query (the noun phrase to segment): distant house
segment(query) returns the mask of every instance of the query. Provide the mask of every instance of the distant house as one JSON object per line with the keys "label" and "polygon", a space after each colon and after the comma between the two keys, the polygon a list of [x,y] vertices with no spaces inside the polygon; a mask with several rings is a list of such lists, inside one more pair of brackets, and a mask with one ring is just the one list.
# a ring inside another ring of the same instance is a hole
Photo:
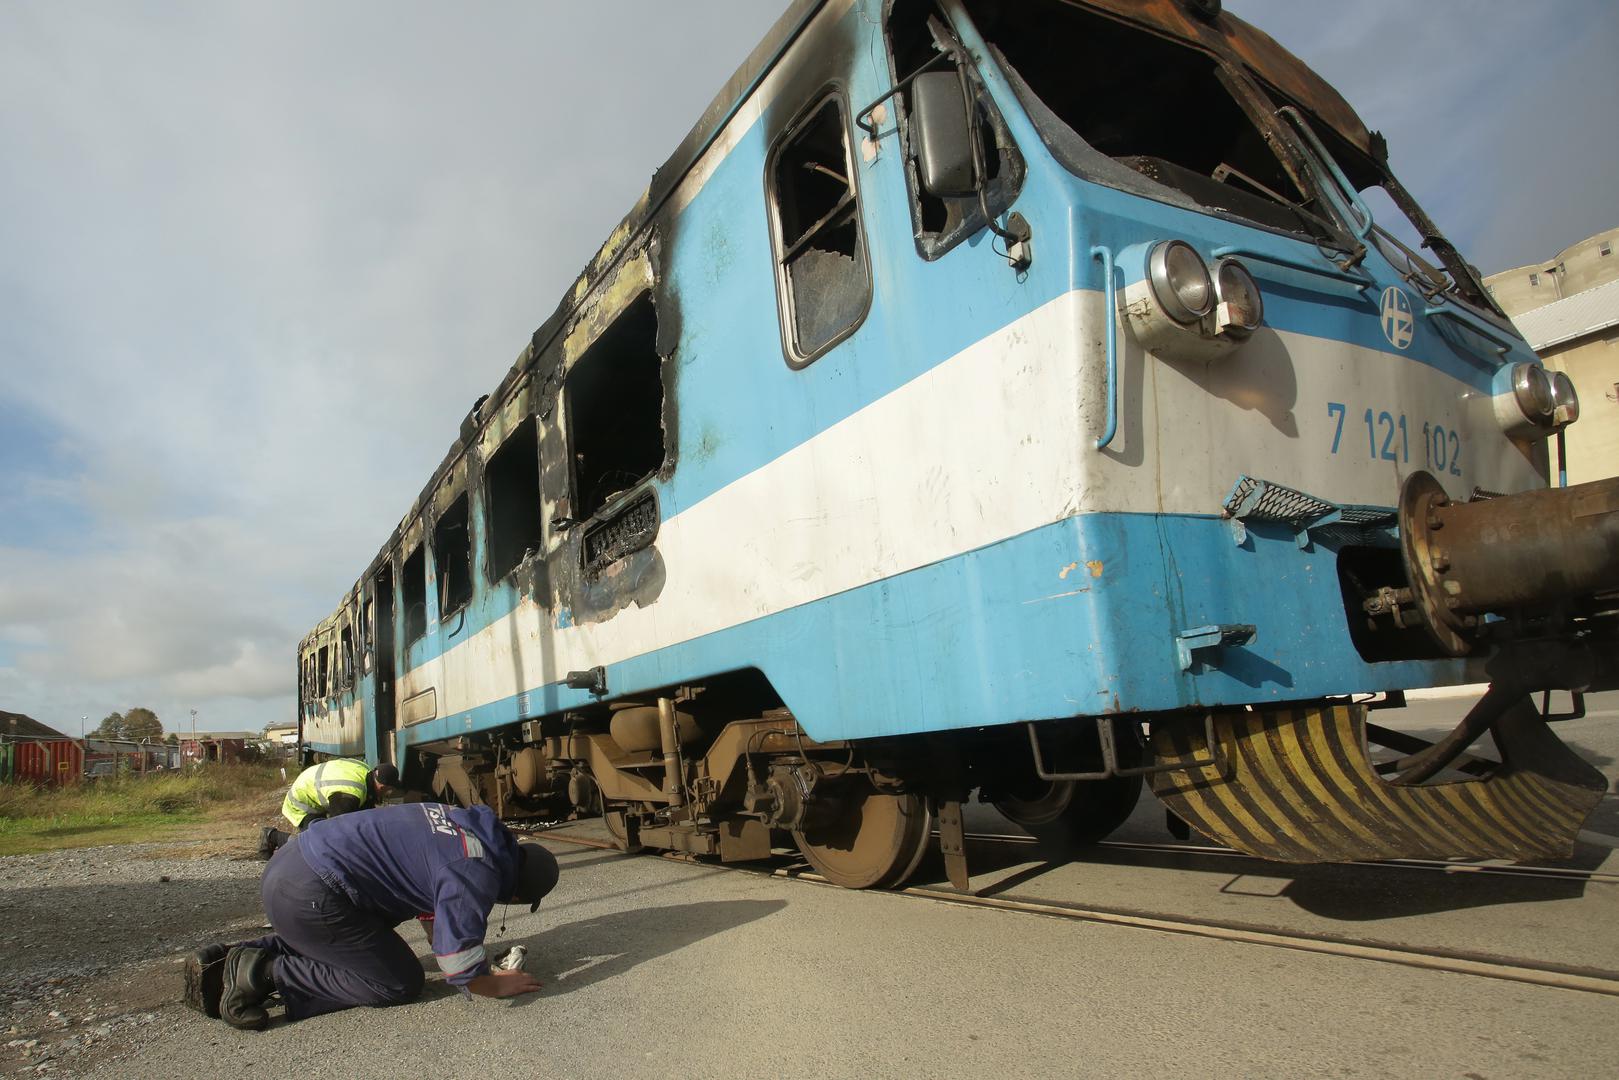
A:
{"label": "distant house", "polygon": [[258,732],[227,731],[223,732],[199,732],[194,735],[180,735],[179,742],[181,757],[187,764],[207,762],[228,763],[241,760],[247,746],[261,742]]}
{"label": "distant house", "polygon": [[23,714],[0,710],[0,782],[25,782],[44,785],[59,785],[79,782],[83,772],[83,750],[81,742]]}
{"label": "distant house", "polygon": [[36,739],[55,740],[68,739],[72,737],[26,715],[0,710],[0,737],[19,739]]}
{"label": "distant house", "polygon": [[263,740],[268,743],[274,748],[278,749],[294,747],[297,743],[298,729],[296,725],[280,725],[267,727],[263,733]]}

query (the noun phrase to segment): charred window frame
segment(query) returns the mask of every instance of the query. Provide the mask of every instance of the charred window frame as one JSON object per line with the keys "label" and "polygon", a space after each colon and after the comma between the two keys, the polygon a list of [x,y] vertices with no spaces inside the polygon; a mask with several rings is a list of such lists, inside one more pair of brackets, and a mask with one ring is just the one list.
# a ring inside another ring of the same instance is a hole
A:
{"label": "charred window frame", "polygon": [[318,651],[317,671],[318,685],[318,697],[323,700],[329,696],[330,683],[329,658],[329,647],[322,645]]}
{"label": "charred window frame", "polygon": [[470,516],[468,495],[464,491],[439,516],[434,524],[432,543],[438,585],[439,617],[442,621],[465,606],[472,596]]}
{"label": "charred window frame", "polygon": [[[1311,129],[1372,216],[1369,241],[1405,281],[1431,301],[1442,293],[1450,293],[1499,322],[1507,319],[1475,268],[1469,265],[1388,167],[1386,146],[1380,133],[1372,133],[1370,156],[1326,124],[1311,121]],[[1309,110],[1277,88],[1266,85],[1267,96],[1307,117]]]}
{"label": "charred window frame", "polygon": [[765,174],[784,348],[790,367],[804,367],[852,335],[865,320],[872,303],[872,280],[845,96],[835,85],[821,92],[786,130],[768,155]]}
{"label": "charred window frame", "polygon": [[354,647],[354,635],[350,625],[344,624],[340,632],[340,649],[339,690],[348,690],[354,685],[356,670]]}
{"label": "charred window frame", "polygon": [[[891,80],[898,90],[892,98],[910,205],[914,238],[919,255],[931,262],[988,226],[977,195],[944,198],[927,193],[922,187],[910,123],[912,98],[909,84],[898,86],[956,43],[938,10],[935,0],[888,0],[885,24]],[[964,72],[957,63],[941,61],[935,68],[965,76],[977,114],[976,128],[981,140],[985,167],[983,204],[998,218],[1018,199],[1026,174],[1026,166],[1006,123],[977,74],[970,66]]]}
{"label": "charred window frame", "polygon": [[359,611],[359,635],[361,654],[361,666],[364,671],[369,671],[371,659],[374,651],[374,633],[375,599],[374,586],[363,595]]}
{"label": "charred window frame", "polygon": [[484,467],[484,496],[487,540],[488,577],[491,582],[499,581],[513,572],[531,552],[540,551],[543,542],[540,494],[540,458],[537,420],[526,416],[519,425],[490,456]]}
{"label": "charred window frame", "polygon": [[408,645],[425,636],[427,627],[425,547],[419,543],[403,561],[399,578],[401,593],[401,611],[403,615],[404,639]]}
{"label": "charred window frame", "polygon": [[[1350,240],[1332,205],[1324,200],[1300,161],[1294,161],[1279,120],[1259,110],[1258,89],[1205,50],[1133,25],[1123,18],[1056,0],[1027,0],[1015,5],[996,4],[993,0],[966,0],[967,8],[989,44],[989,49],[1053,157],[1071,172],[1087,180],[1159,202],[1339,247]],[[1052,48],[1054,38],[1071,47]]]}
{"label": "charred window frame", "polygon": [[663,358],[657,348],[657,314],[650,292],[644,292],[631,302],[584,352],[567,373],[564,384],[574,503],[578,520],[586,520],[657,472],[667,460]]}

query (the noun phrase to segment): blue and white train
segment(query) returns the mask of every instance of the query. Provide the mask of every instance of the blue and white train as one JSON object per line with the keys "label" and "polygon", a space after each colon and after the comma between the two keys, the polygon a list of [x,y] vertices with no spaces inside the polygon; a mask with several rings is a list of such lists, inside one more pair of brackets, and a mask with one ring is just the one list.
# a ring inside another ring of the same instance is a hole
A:
{"label": "blue and white train", "polygon": [[[603,814],[620,842],[742,860],[763,857],[787,835],[826,878],[851,887],[899,885],[938,838],[951,878],[965,881],[961,804],[975,792],[1033,831],[1094,840],[1120,824],[1147,783],[1181,821],[1248,852],[1301,861],[1410,855],[1540,857],[1566,853],[1604,784],[1551,734],[1535,692],[1613,685],[1619,557],[1619,487],[1548,488],[1549,440],[1579,413],[1572,385],[1544,370],[1462,259],[1388,170],[1386,147],[1333,89],[1271,39],[1204,0],[796,0],[723,90],[493,391],[473,407],[443,462],[340,606],[299,644],[301,742],[307,753],[395,761],[413,786],[510,815]],[[1494,687],[1449,737],[1430,744],[1371,721],[1411,688],[1479,681]]]}

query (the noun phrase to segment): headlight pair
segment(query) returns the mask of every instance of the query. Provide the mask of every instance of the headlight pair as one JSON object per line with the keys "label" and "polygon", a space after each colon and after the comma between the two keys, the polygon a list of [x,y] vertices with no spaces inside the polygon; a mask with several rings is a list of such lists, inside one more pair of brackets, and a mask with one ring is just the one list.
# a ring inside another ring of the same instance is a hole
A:
{"label": "headlight pair", "polygon": [[[1168,318],[1183,327],[1196,327],[1208,336],[1223,335],[1244,339],[1260,326],[1263,320],[1263,297],[1257,282],[1240,261],[1229,257],[1218,260],[1211,271],[1197,252],[1183,240],[1165,240],[1150,248],[1147,261],[1147,278],[1153,298]],[[1202,325],[1213,315],[1213,326]]]}

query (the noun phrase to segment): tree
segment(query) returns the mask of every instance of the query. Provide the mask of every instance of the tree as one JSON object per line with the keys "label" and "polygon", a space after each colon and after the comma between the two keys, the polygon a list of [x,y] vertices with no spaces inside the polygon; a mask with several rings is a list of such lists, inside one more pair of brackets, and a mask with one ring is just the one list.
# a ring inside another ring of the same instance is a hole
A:
{"label": "tree", "polygon": [[168,745],[173,746],[178,745],[179,739],[177,733],[171,732],[164,737],[164,742]]}
{"label": "tree", "polygon": [[124,717],[124,738],[132,740],[160,740],[164,734],[162,725],[158,717],[152,710],[142,707],[128,709]]}
{"label": "tree", "polygon": [[95,729],[90,732],[88,737],[103,739],[125,739],[126,721],[125,715],[116,711],[106,716]]}

